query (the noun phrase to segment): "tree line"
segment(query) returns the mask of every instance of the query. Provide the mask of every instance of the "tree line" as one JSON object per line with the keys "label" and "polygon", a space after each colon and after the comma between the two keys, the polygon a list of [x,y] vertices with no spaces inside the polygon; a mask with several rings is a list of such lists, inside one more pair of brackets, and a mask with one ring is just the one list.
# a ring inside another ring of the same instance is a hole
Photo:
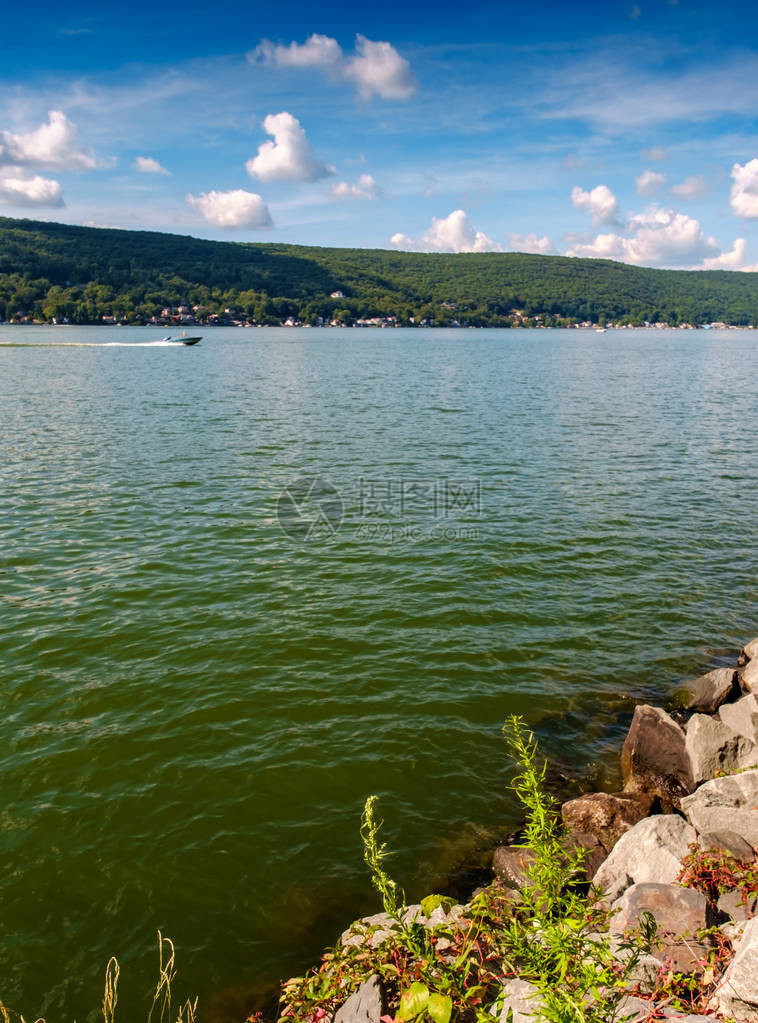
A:
{"label": "tree line", "polygon": [[154,232],[116,230],[0,218],[0,318],[92,324],[110,320],[128,323],[156,322],[166,310],[182,309],[199,322],[247,322],[272,325],[291,320],[312,324],[378,318],[408,324],[507,326],[518,324],[630,323],[665,322],[670,324],[722,322],[758,326],[758,273],[657,270],[609,261],[514,253],[430,254],[361,249],[324,248],[278,244],[220,242]]}

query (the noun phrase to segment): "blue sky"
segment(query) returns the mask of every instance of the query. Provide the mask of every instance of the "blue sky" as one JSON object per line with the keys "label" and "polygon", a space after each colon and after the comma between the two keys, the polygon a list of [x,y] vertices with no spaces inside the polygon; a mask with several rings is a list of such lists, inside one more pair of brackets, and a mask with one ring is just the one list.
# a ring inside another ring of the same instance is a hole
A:
{"label": "blue sky", "polygon": [[0,215],[165,231],[222,239],[445,251],[517,250],[612,258],[639,265],[758,270],[758,15],[749,3],[652,0],[564,3],[475,2],[469,6],[390,2],[359,8],[347,3],[149,4],[138,1],[127,6],[85,3],[6,8],[0,16],[5,46],[0,71]]}

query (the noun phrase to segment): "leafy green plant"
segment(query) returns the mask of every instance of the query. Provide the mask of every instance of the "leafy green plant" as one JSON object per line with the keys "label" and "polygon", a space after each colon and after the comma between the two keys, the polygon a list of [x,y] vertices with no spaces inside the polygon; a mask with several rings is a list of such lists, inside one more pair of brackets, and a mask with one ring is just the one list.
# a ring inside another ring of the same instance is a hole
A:
{"label": "leafy green plant", "polygon": [[519,771],[512,785],[526,813],[525,843],[532,855],[525,868],[526,878],[516,910],[506,922],[501,937],[504,956],[518,975],[537,986],[540,1016],[551,1023],[610,1023],[619,1018],[621,1000],[629,989],[628,978],[643,954],[648,951],[654,930],[651,918],[644,921],[643,934],[614,946],[608,931],[608,916],[593,893],[587,894],[577,886],[585,854],[582,849],[571,850],[554,800],[545,787],[546,763],[540,763],[535,736],[526,729],[521,718],[512,715],[504,724],[504,733]]}

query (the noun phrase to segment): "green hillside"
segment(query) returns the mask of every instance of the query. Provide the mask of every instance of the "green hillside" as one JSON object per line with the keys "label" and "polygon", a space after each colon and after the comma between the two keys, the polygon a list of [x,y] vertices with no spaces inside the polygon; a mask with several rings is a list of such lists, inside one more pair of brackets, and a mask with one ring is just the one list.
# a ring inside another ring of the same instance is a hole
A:
{"label": "green hillside", "polygon": [[[758,273],[654,270],[607,261],[514,253],[441,254],[208,241],[180,235],[83,227],[0,217],[0,320],[68,320],[74,323],[100,323],[105,316],[128,322],[161,321],[163,310],[184,307],[199,321],[277,324],[290,317],[308,323],[337,319],[348,324],[357,318],[394,317],[402,324],[425,321],[441,326],[454,322],[485,326],[506,326],[540,317],[542,323],[609,322],[729,323],[758,325]],[[329,297],[339,290],[344,297]]]}

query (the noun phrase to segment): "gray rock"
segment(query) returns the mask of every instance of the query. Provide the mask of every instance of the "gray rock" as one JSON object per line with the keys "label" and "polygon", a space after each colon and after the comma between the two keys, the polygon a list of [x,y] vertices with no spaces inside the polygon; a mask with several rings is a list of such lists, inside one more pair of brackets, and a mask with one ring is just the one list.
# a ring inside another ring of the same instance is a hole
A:
{"label": "gray rock", "polygon": [[567,830],[591,834],[595,837],[608,853],[621,836],[638,822],[649,815],[654,799],[652,795],[627,792],[623,793],[593,792],[565,802],[561,808],[562,819]]}
{"label": "gray rock", "polygon": [[754,658],[748,662],[747,665],[740,669],[738,673],[738,678],[742,689],[749,693],[753,693],[758,692],[758,658]]}
{"label": "gray rock", "polygon": [[498,1017],[500,1023],[507,1023],[509,1010],[513,1012],[512,1023],[536,1023],[535,1018],[541,1010],[542,1002],[537,987],[526,981],[515,978],[505,983],[498,998],[491,1009],[491,1015]]}
{"label": "gray rock", "polygon": [[664,963],[653,955],[642,955],[625,976],[626,982],[629,986],[635,985],[641,993],[652,993],[655,989],[659,979],[665,971]]}
{"label": "gray rock", "polygon": [[707,832],[732,831],[749,843],[753,849],[758,849],[758,784],[758,770],[754,769],[737,774],[715,779],[704,783],[692,794],[682,799],[682,809],[691,825],[700,833]]}
{"label": "gray rock", "polygon": [[755,916],[758,909],[758,897],[739,890],[732,890],[721,895],[717,902],[717,909],[733,921],[745,921]]}
{"label": "gray rock", "polygon": [[633,932],[641,926],[643,914],[650,913],[657,923],[656,943],[660,950],[659,955],[677,972],[692,974],[699,972],[701,963],[712,946],[712,942],[698,940],[697,933],[712,923],[705,896],[700,892],[672,884],[643,883],[633,885],[612,905],[611,932],[618,934]]}
{"label": "gray rock", "polygon": [[631,995],[627,995],[622,998],[618,1005],[615,1020],[619,1023],[644,1023],[650,1018],[652,1011],[656,1006],[649,1001]]}
{"label": "gray rock", "polygon": [[720,832],[706,832],[698,835],[698,844],[701,850],[714,853],[725,852],[740,860],[753,860],[754,850],[742,837],[731,831],[722,831]]}
{"label": "gray rock", "polygon": [[499,846],[494,851],[492,864],[495,875],[506,887],[517,890],[523,888],[526,881],[526,869],[534,860],[534,854],[530,849],[513,846]]}
{"label": "gray rock", "polygon": [[733,1018],[738,1023],[758,1023],[758,917],[754,917],[746,925],[734,958],[709,1003],[708,1008],[724,1016]]}
{"label": "gray rock", "polygon": [[737,680],[737,672],[735,668],[718,668],[688,683],[689,697],[686,705],[687,709],[705,713],[714,713],[724,703],[738,691]]}
{"label": "gray rock", "polygon": [[366,980],[345,1002],[337,1011],[334,1017],[333,1023],[379,1023],[381,1017],[384,1013],[384,1000],[380,977],[374,974]]}
{"label": "gray rock", "polygon": [[714,1015],[685,1014],[668,1006],[662,1009],[662,1013],[665,1018],[680,1023],[720,1023]]}
{"label": "gray rock", "polygon": [[731,730],[751,741],[758,743],[758,699],[754,693],[749,693],[733,704],[726,704],[719,709],[719,718]]}
{"label": "gray rock", "polygon": [[714,778],[719,770],[729,771],[758,765],[758,746],[754,743],[730,728],[720,719],[701,714],[694,714],[687,726],[685,747],[688,755],[695,784]]}
{"label": "gray rock", "polygon": [[694,787],[689,760],[685,746],[685,735],[680,726],[662,709],[644,705],[636,706],[630,728],[622,749],[621,763],[625,791],[660,796],[664,810],[679,807],[681,797],[691,792]]}
{"label": "gray rock", "polygon": [[387,913],[379,913],[368,917],[362,918],[356,921],[340,935],[340,943],[346,947],[357,946],[365,944],[375,949],[389,938],[398,933],[399,928],[396,920]]}
{"label": "gray rock", "polygon": [[605,892],[608,899],[613,902],[632,884],[647,882],[670,884],[675,882],[681,868],[681,861],[687,853],[689,844],[694,843],[696,838],[695,831],[680,817],[673,815],[656,815],[639,822],[621,837],[605,862],[599,869],[594,879],[594,886]]}

